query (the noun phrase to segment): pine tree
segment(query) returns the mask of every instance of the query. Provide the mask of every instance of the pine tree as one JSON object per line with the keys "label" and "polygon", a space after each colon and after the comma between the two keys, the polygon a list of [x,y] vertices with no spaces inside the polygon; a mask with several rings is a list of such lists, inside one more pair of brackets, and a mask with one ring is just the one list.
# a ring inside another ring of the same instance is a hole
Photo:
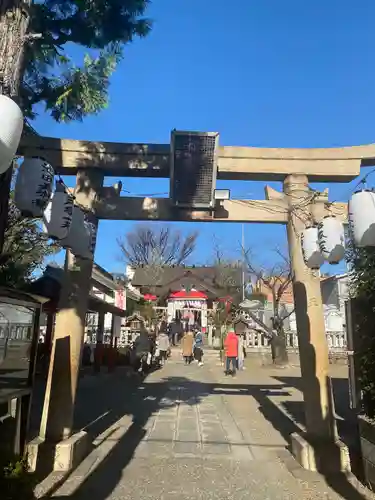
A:
{"label": "pine tree", "polygon": [[[0,0],[0,92],[11,96],[20,104],[27,122],[26,132],[34,132],[29,122],[36,117],[41,105],[52,118],[59,122],[82,121],[86,116],[97,114],[108,105],[110,78],[122,58],[124,46],[138,37],[145,37],[151,29],[151,23],[144,15],[150,0]],[[43,263],[44,259],[56,251],[56,246],[50,243],[40,231],[40,223],[36,220],[21,219],[10,201],[7,228],[3,229],[7,218],[1,217],[3,212],[8,212],[8,196],[11,178],[11,169],[0,177],[0,285],[21,287]],[[80,66],[76,64],[71,56],[71,49],[74,44],[88,50]]]}
{"label": "pine tree", "polygon": [[[85,116],[100,113],[108,104],[108,93],[110,78],[122,58],[124,46],[138,37],[145,37],[151,29],[151,22],[144,16],[149,0],[46,0],[33,3],[30,14],[29,31],[35,35],[33,41],[25,47],[25,72],[21,92],[21,101],[26,117],[33,119],[36,115],[35,107],[43,103],[46,111],[57,121],[68,122],[74,120],[82,120]],[[81,66],[76,65],[71,56],[72,44],[88,49]]]}

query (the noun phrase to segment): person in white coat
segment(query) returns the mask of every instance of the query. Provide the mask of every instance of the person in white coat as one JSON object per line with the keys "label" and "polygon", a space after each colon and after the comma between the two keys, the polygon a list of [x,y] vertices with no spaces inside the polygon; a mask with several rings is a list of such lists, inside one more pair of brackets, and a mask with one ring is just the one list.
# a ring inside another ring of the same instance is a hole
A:
{"label": "person in white coat", "polygon": [[168,356],[168,351],[170,347],[170,343],[168,334],[165,331],[161,332],[160,331],[157,341],[161,363],[163,366],[167,360]]}

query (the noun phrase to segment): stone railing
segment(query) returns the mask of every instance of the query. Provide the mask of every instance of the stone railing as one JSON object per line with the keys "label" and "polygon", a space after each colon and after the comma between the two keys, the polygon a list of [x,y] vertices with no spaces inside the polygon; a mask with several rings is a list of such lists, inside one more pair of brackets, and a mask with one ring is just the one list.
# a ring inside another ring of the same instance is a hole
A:
{"label": "stone railing", "polygon": [[[263,333],[253,332],[246,335],[246,346],[248,351],[264,351],[268,350],[270,341]],[[328,347],[331,352],[341,352],[346,351],[347,347],[346,338],[346,332],[333,332],[329,331],[326,332]],[[296,332],[286,332],[286,345],[289,350],[298,350],[298,337]]]}

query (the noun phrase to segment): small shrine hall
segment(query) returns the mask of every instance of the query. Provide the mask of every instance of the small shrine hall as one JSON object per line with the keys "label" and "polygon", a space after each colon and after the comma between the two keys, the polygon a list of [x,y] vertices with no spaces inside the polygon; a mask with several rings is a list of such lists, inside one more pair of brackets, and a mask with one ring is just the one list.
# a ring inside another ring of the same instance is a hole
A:
{"label": "small shrine hall", "polygon": [[[167,313],[167,322],[170,323],[177,319],[181,321],[185,327],[198,325],[204,333],[207,328],[207,313],[222,296],[227,295],[228,289],[224,292],[218,284],[217,270],[213,267],[190,267],[177,266],[162,268],[157,280],[152,284],[150,275],[146,268],[140,267],[132,270],[132,286],[139,288],[145,300],[155,303],[155,306],[161,306],[165,308]],[[241,276],[239,272],[238,283],[241,284]],[[238,287],[234,284],[233,289],[234,294]]]}

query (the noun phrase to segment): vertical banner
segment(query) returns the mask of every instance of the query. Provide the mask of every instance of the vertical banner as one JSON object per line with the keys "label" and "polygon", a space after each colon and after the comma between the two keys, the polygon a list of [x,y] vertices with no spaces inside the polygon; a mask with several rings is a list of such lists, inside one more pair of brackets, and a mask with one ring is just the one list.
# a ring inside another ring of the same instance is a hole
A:
{"label": "vertical banner", "polygon": [[125,289],[122,288],[115,291],[115,306],[122,310],[126,311],[126,293]]}

